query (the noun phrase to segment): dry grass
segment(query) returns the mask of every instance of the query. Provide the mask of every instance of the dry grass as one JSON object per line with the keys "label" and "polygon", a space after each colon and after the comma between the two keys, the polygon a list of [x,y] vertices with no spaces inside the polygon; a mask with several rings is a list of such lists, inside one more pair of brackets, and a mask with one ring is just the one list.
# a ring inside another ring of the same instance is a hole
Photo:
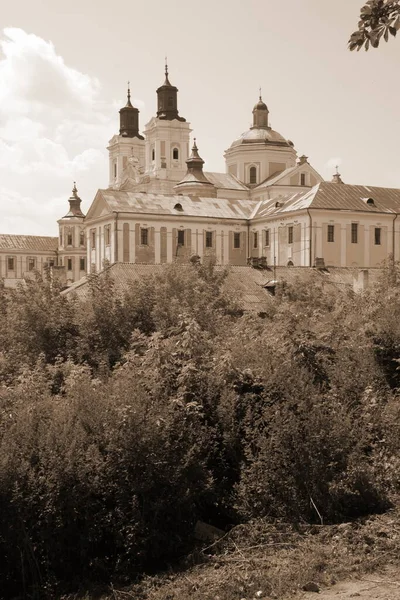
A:
{"label": "dry grass", "polygon": [[322,587],[331,585],[350,576],[354,577],[400,563],[398,548],[400,541],[400,506],[383,515],[373,516],[366,520],[338,525],[314,526],[303,525],[296,528],[286,524],[270,524],[260,521],[236,527],[218,543],[200,549],[187,560],[180,570],[153,577],[145,577],[139,584],[123,589],[112,588],[107,596],[103,596],[102,600],[187,600],[251,600],[259,598],[281,599],[293,597],[308,582],[313,581]]}

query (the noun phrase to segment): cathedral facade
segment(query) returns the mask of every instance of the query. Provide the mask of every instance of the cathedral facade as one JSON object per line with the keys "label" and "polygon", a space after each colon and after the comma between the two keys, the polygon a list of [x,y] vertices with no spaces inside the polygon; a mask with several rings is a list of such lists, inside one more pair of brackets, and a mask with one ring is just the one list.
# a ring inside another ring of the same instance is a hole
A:
{"label": "cathedral facade", "polygon": [[31,272],[49,267],[57,271],[68,285],[79,280],[92,270],[101,271],[106,264],[123,263],[157,264],[214,258],[217,264],[240,266],[251,264],[259,266],[345,267],[366,268],[377,267],[390,255],[400,258],[400,190],[345,185],[337,172],[331,182],[325,182],[304,156],[298,157],[293,143],[271,128],[268,108],[260,96],[253,109],[253,126],[235,140],[225,152],[226,172],[222,173],[204,171],[202,159],[189,123],[178,111],[178,89],[170,82],[167,67],[164,82],[157,90],[157,111],[140,134],[139,111],[132,105],[129,90],[126,104],[119,112],[119,132],[109,141],[109,187],[98,191],[86,215],[81,212],[81,202],[75,184],[69,202],[69,210],[58,222],[58,237],[0,235],[0,275],[8,285],[13,285]]}

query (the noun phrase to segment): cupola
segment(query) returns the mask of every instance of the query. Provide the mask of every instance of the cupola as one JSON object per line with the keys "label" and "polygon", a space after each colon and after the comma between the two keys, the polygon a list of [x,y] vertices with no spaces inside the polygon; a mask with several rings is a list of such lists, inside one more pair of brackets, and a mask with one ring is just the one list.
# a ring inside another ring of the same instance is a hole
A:
{"label": "cupola", "polygon": [[77,186],[75,181],[72,191],[72,195],[69,199],[69,203],[70,207],[69,212],[62,218],[70,218],[77,217],[81,218],[85,216],[82,212],[80,207],[81,203],[81,199],[78,195]]}
{"label": "cupola", "polygon": [[340,173],[338,171],[338,167],[336,167],[336,172],[335,172],[331,181],[333,183],[340,184],[344,184],[344,182],[342,181]]}
{"label": "cupola", "polygon": [[120,116],[120,128],[119,132],[121,136],[131,138],[135,137],[141,140],[145,138],[139,134],[139,110],[132,105],[131,100],[130,88],[128,81],[128,85],[127,102],[125,107],[121,108],[119,112]]}
{"label": "cupola", "polygon": [[260,93],[259,100],[253,109],[253,128],[269,128],[268,119],[269,111],[267,105],[263,102],[261,94],[261,88]]}
{"label": "cupola", "polygon": [[165,80],[162,86],[157,89],[158,104],[157,117],[164,120],[176,120],[184,122],[184,118],[179,116],[178,109],[178,104],[177,97],[178,89],[170,83],[169,78],[167,61],[165,67]]}
{"label": "cupola", "polygon": [[196,138],[195,137],[190,157],[186,160],[187,168],[187,172],[185,176],[174,188],[176,190],[183,193],[213,197],[216,195],[215,187],[206,177],[203,171],[204,160],[199,156],[198,149],[196,142]]}

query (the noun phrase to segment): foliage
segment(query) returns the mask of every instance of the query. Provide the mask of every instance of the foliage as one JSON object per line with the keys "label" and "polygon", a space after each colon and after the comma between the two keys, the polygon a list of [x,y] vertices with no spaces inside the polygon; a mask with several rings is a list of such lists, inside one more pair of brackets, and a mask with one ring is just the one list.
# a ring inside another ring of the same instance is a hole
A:
{"label": "foliage", "polygon": [[358,28],[350,37],[348,44],[350,51],[355,50],[359,51],[363,46],[367,52],[371,44],[372,48],[377,48],[382,38],[387,42],[390,35],[395,37],[400,27],[400,0],[368,0],[365,5],[361,8],[360,15],[360,20],[358,24]]}
{"label": "foliage", "polygon": [[194,549],[194,523],[199,519],[224,529],[257,518],[291,522],[332,523],[386,510],[400,486],[399,440],[400,282],[398,265],[390,263],[383,270],[379,285],[359,295],[328,283],[323,286],[313,276],[291,283],[281,281],[271,311],[262,317],[241,313],[236,301],[228,296],[224,288],[225,274],[208,265],[171,266],[124,289],[116,284],[107,270],[90,278],[88,295],[81,299],[60,295],[56,282],[38,279],[12,291],[0,290],[0,574],[5,594],[44,598],[78,587],[82,581],[126,583],[145,571],[156,570]]}

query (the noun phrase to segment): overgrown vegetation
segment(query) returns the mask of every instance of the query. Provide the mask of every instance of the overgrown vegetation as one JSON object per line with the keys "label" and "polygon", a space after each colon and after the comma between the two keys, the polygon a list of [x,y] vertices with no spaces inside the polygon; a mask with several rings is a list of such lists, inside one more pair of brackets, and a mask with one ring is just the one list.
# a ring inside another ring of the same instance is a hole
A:
{"label": "overgrown vegetation", "polygon": [[194,524],[200,519],[225,530],[259,518],[264,523],[336,523],[387,510],[400,487],[400,410],[398,400],[400,349],[400,290],[397,267],[384,268],[379,285],[361,295],[329,285],[325,288],[312,276],[293,285],[281,283],[268,316],[243,315],[238,305],[223,291],[224,273],[199,265],[186,267],[170,266],[119,294],[107,272],[91,276],[89,293],[83,301],[62,296],[54,283],[38,279],[12,292],[0,287],[0,574],[3,597],[54,598],[58,593],[77,590],[83,583],[126,584],[144,572],[153,572],[194,551]]}

